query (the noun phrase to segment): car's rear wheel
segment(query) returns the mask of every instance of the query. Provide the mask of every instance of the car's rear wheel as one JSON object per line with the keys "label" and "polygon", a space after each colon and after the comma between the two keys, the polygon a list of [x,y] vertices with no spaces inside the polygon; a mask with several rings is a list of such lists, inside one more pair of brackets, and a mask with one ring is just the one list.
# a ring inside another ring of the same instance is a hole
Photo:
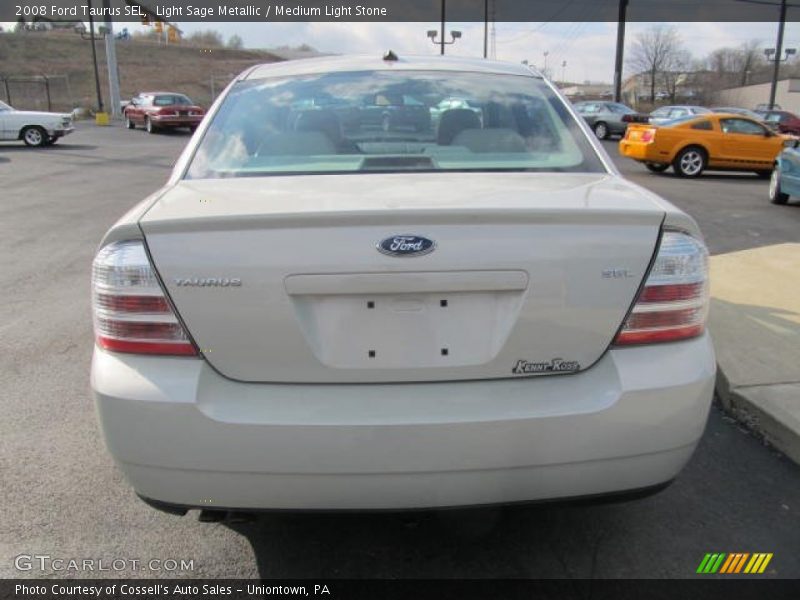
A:
{"label": "car's rear wheel", "polygon": [[594,125],[594,132],[597,138],[601,140],[607,139],[610,133],[607,125],[603,122],[599,122]]}
{"label": "car's rear wheel", "polygon": [[769,187],[769,195],[770,201],[774,204],[782,205],[787,203],[789,196],[781,191],[780,181],[781,177],[780,169],[777,165],[772,172]]}
{"label": "car's rear wheel", "polygon": [[666,171],[669,168],[670,164],[660,163],[646,162],[645,164],[646,168],[652,172],[659,173]]}
{"label": "car's rear wheel", "polygon": [[772,171],[768,170],[757,170],[759,171],[755,171],[756,175],[761,178],[763,179],[767,179],[771,177],[772,173]]}
{"label": "car's rear wheel", "polygon": [[150,134],[155,134],[157,131],[157,129],[153,124],[150,118],[146,116],[145,121],[145,127],[146,131]]}
{"label": "car's rear wheel", "polygon": [[45,130],[38,126],[27,126],[22,131],[21,136],[25,144],[32,147],[40,147],[46,145],[48,140],[48,136]]}
{"label": "car's rear wheel", "polygon": [[682,177],[698,177],[706,167],[706,154],[703,149],[695,146],[690,146],[680,151],[672,163],[676,174]]}
{"label": "car's rear wheel", "polygon": [[132,130],[136,128],[136,127],[135,123],[131,120],[130,116],[126,115],[125,120],[126,128]]}

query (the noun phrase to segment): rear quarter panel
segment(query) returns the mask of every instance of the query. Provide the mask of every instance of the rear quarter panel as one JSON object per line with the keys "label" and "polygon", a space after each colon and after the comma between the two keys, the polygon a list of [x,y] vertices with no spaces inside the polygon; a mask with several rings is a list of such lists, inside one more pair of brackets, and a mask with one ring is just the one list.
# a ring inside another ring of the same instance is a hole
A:
{"label": "rear quarter panel", "polygon": [[677,156],[680,151],[689,146],[698,146],[704,149],[712,161],[719,155],[719,134],[715,131],[706,131],[691,129],[687,127],[675,127],[673,128],[660,128],[656,135],[656,141],[659,146],[659,151],[671,162]]}

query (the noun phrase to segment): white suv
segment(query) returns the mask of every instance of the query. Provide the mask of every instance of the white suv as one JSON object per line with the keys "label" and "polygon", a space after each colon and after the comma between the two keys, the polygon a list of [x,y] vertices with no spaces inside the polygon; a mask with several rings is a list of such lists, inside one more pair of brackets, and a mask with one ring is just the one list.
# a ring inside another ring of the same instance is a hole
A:
{"label": "white suv", "polygon": [[[504,503],[652,489],[671,481],[688,461],[703,431],[712,398],[716,362],[705,326],[708,301],[707,252],[695,222],[666,201],[623,179],[570,106],[547,81],[526,66],[476,60],[388,56],[319,58],[253,67],[236,79],[216,103],[181,157],[168,183],[122,218],[105,236],[93,265],[93,301],[96,339],[91,382],[107,446],[139,496],[162,509],[395,509]],[[433,108],[449,97],[465,98],[471,108],[444,111],[435,124],[385,129],[361,117],[364,96],[408,94]],[[303,99],[330,98],[321,108]]]}

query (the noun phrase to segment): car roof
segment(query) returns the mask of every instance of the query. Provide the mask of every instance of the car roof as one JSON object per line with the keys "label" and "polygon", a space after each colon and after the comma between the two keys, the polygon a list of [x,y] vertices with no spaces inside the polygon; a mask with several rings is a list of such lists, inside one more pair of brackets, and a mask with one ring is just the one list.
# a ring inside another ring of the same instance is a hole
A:
{"label": "car roof", "polygon": [[385,60],[379,53],[368,55],[350,55],[317,57],[258,65],[241,74],[240,79],[258,79],[270,77],[292,76],[321,73],[353,71],[402,70],[470,72],[542,77],[536,70],[524,64],[480,59],[457,57],[398,55],[396,60]]}

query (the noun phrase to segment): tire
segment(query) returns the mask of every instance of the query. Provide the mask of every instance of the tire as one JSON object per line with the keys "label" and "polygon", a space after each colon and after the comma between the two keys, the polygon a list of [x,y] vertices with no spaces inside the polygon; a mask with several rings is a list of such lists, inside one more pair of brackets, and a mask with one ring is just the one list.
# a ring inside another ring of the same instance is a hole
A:
{"label": "tire", "polygon": [[773,204],[782,205],[787,203],[789,196],[781,191],[780,182],[781,175],[780,171],[780,167],[776,165],[771,175],[769,187],[769,199]]}
{"label": "tire", "polygon": [[600,140],[607,140],[610,134],[610,131],[606,123],[602,122],[599,122],[594,125],[593,129],[596,136]]}
{"label": "tire", "polygon": [[32,147],[41,147],[47,145],[49,137],[44,129],[38,126],[26,126],[21,132],[21,137],[26,145]]}
{"label": "tire", "polygon": [[127,129],[132,130],[136,128],[136,127],[135,123],[131,120],[129,116],[126,113],[125,120],[125,121]]}
{"label": "tire", "polygon": [[676,174],[681,177],[691,178],[698,177],[706,167],[707,157],[705,150],[697,146],[690,146],[680,151],[673,161],[673,167]]}
{"label": "tire", "polygon": [[645,164],[646,168],[652,172],[657,173],[661,173],[665,171],[669,168],[670,164],[659,163],[647,162],[643,164]]}
{"label": "tire", "polygon": [[157,133],[157,129],[153,124],[150,118],[149,117],[145,117],[145,128],[148,134],[153,134]]}
{"label": "tire", "polygon": [[189,129],[190,132],[193,133],[196,131],[197,127],[198,126],[190,126]]}
{"label": "tire", "polygon": [[756,175],[760,178],[765,179],[769,179],[774,171],[766,170],[758,170],[760,171],[755,171]]}

